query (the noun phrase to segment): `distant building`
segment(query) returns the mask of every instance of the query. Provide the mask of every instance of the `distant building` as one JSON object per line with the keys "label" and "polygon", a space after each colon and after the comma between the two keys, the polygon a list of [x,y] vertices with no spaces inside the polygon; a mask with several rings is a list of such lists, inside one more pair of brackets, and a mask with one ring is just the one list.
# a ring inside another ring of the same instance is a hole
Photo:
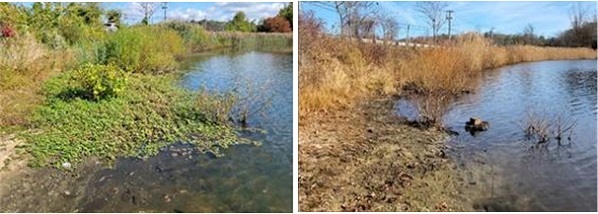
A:
{"label": "distant building", "polygon": [[105,26],[105,30],[108,32],[116,32],[118,29],[118,25],[117,27],[116,23],[109,22],[104,24]]}

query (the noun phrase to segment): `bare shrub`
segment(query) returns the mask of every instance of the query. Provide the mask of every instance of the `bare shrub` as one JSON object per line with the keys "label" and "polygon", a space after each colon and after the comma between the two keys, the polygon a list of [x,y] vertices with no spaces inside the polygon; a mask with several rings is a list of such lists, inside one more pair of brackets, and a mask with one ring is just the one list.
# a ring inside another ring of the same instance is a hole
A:
{"label": "bare shrub", "polygon": [[425,95],[419,95],[414,98],[414,101],[419,111],[419,117],[418,122],[432,126],[439,127],[443,127],[442,122],[442,116],[447,112],[448,108],[454,97],[454,95],[443,91],[434,91],[426,93]]}
{"label": "bare shrub", "polygon": [[574,130],[576,124],[576,120],[569,118],[565,117],[561,114],[558,114],[551,119],[544,115],[540,115],[531,111],[527,116],[524,122],[523,127],[526,139],[531,140],[539,144],[544,143],[548,143],[551,139],[555,139],[560,144],[564,137],[567,136],[567,139],[570,140]]}
{"label": "bare shrub", "polygon": [[525,135],[528,140],[533,140],[539,143],[544,143],[550,141],[550,124],[546,117],[532,113],[528,113],[526,120],[524,122],[524,129]]}
{"label": "bare shrub", "polygon": [[195,99],[195,106],[198,110],[198,112],[202,112],[204,118],[212,122],[224,124],[228,123],[230,120],[230,116],[233,108],[238,99],[236,95],[232,93],[227,93],[215,95],[212,92],[204,90],[200,90],[197,95]]}
{"label": "bare shrub", "polygon": [[567,139],[571,140],[571,137],[573,133],[575,127],[577,123],[577,121],[571,118],[563,116],[562,114],[558,114],[554,120],[552,134],[559,143],[565,136],[566,134],[567,138]]}
{"label": "bare shrub", "polygon": [[266,117],[265,111],[271,106],[272,102],[272,96],[264,96],[264,92],[269,90],[269,86],[266,84],[260,86],[247,80],[242,83],[241,80],[236,80],[236,88],[232,90],[237,92],[236,97],[235,104],[232,110],[232,119],[246,126],[250,118],[257,116]]}

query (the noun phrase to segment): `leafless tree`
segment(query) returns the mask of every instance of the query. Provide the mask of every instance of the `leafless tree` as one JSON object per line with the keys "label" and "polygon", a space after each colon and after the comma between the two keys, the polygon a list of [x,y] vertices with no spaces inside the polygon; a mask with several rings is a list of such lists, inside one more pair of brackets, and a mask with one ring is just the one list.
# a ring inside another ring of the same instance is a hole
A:
{"label": "leafless tree", "polygon": [[574,4],[570,8],[569,12],[572,29],[577,29],[581,28],[584,23],[588,21],[589,17],[589,8],[585,7],[580,3],[582,2],[578,2]]}
{"label": "leafless tree", "polygon": [[362,20],[359,24],[358,27],[358,38],[371,38],[375,43],[375,31],[378,24],[377,20],[373,17]]}
{"label": "leafless tree", "polygon": [[562,41],[564,45],[576,47],[581,47],[586,46],[588,47],[595,46],[596,36],[596,10],[589,7],[580,2],[571,5],[569,9],[570,20],[571,24],[571,29],[566,31],[562,33],[559,37]]}
{"label": "leafless tree", "polygon": [[383,34],[385,42],[387,41],[391,41],[397,36],[398,32],[398,22],[396,21],[396,17],[392,16],[387,13],[380,15],[380,24]]}
{"label": "leafless tree", "polygon": [[372,17],[374,17],[377,12],[378,2],[360,1],[339,1],[332,3],[339,17],[341,32],[341,36],[347,36],[351,38],[356,36],[360,41],[359,34],[360,26],[366,22],[366,20],[373,20]]}
{"label": "leafless tree", "polygon": [[156,3],[154,2],[140,2],[136,3],[136,8],[139,12],[143,14],[144,18],[142,19],[142,23],[147,24],[149,24],[152,16],[158,7]]}
{"label": "leafless tree", "polygon": [[445,11],[448,6],[448,2],[434,1],[420,1],[416,2],[415,9],[423,15],[427,20],[428,25],[432,28],[434,42],[436,42],[436,36],[439,30],[446,22],[444,15]]}
{"label": "leafless tree", "polygon": [[530,44],[534,45],[535,36],[534,31],[535,31],[533,25],[531,24],[527,24],[525,28],[524,27],[523,36],[525,44]]}

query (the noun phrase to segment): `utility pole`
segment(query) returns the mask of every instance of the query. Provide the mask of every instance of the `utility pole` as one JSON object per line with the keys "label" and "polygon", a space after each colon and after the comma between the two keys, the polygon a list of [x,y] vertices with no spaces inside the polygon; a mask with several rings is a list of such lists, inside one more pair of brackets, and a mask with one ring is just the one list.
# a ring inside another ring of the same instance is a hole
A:
{"label": "utility pole", "polygon": [[451,40],[451,21],[453,17],[452,18],[452,13],[454,12],[453,10],[449,10],[448,9],[446,18],[448,21],[448,31],[449,43]]}
{"label": "utility pole", "polygon": [[162,4],[162,8],[164,11],[164,19],[163,17],[164,21],[166,21],[166,15],[168,6],[167,8],[167,2],[163,2]]}
{"label": "utility pole", "polygon": [[494,31],[495,27],[492,27],[490,31],[490,37],[493,45],[495,43],[494,36]]}
{"label": "utility pole", "polygon": [[410,26],[408,23],[407,28],[407,46],[409,46],[410,40],[409,34]]}
{"label": "utility pole", "polygon": [[203,22],[204,27],[203,25],[204,30],[207,30],[206,25],[207,27],[207,15],[204,15],[204,24]]}

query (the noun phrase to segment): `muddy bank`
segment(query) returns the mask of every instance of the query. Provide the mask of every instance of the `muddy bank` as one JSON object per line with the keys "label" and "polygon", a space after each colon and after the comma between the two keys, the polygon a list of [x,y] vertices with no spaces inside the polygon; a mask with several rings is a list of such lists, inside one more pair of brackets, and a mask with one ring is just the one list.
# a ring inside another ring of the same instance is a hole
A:
{"label": "muddy bank", "polygon": [[32,168],[27,165],[30,160],[30,156],[23,150],[20,147],[24,145],[23,141],[16,138],[14,134],[0,133],[0,148],[2,161],[0,164],[0,212],[80,212],[80,203],[86,195],[88,186],[94,179],[94,174],[107,166],[96,159],[90,158],[82,163],[78,164],[76,168],[63,169],[59,169],[47,167],[39,168]]}
{"label": "muddy bank", "polygon": [[311,116],[300,120],[299,153],[299,199],[300,211],[452,211],[473,210],[473,206],[460,196],[460,187],[465,181],[455,165],[448,157],[448,148],[444,142],[450,137],[445,133],[435,129],[419,129],[407,125],[406,121],[396,116],[393,112],[394,99],[389,98],[370,99],[344,111]]}
{"label": "muddy bank", "polygon": [[[234,161],[201,152],[189,144],[178,143],[161,149],[160,153],[147,159],[131,158],[119,158],[111,168],[99,161],[90,158],[71,170],[48,168],[31,168],[24,165],[15,165],[24,161],[14,162],[0,173],[0,212],[203,212],[288,212],[289,208],[278,203],[274,204],[270,201],[289,198],[277,190],[278,182],[265,175],[255,175],[251,169],[237,169],[233,167]],[[253,147],[247,146],[243,151]]]}
{"label": "muddy bank", "polygon": [[36,169],[27,167],[25,157],[17,157],[0,171],[0,212],[79,212],[79,203],[85,195],[87,185],[91,180],[93,176],[89,176],[102,167],[100,162],[90,160],[84,164],[80,164],[79,169],[74,169],[70,171],[60,170],[52,168],[46,168]]}

